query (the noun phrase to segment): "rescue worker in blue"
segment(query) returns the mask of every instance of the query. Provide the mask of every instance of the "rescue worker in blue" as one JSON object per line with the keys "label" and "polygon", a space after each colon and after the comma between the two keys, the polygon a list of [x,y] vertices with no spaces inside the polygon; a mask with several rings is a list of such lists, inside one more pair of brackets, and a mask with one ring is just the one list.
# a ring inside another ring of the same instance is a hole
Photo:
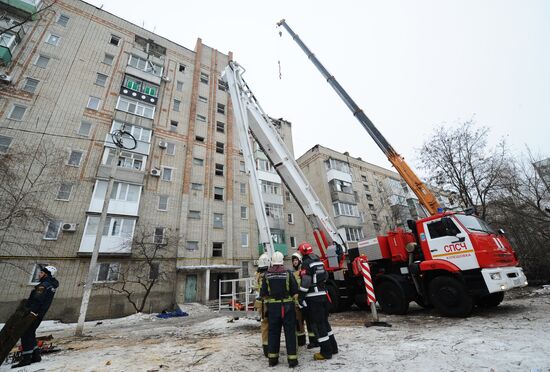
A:
{"label": "rescue worker in blue", "polygon": [[267,271],[263,280],[260,295],[264,300],[267,305],[267,314],[269,326],[268,337],[268,358],[270,367],[277,365],[279,360],[281,328],[284,328],[288,365],[292,368],[298,365],[296,339],[296,330],[295,299],[298,294],[298,286],[293,274],[283,266],[284,258],[282,252],[274,252],[271,262],[272,266]]}
{"label": "rescue worker in blue", "polygon": [[11,367],[16,368],[29,365],[41,361],[40,351],[37,345],[36,335],[36,331],[48,310],[51,304],[59,283],[56,278],[57,269],[54,266],[48,265],[41,268],[39,275],[39,282],[32,291],[27,301],[26,305],[30,312],[30,315],[35,317],[34,321],[24,333],[21,337],[22,353],[22,358],[20,362]]}
{"label": "rescue worker in blue", "polygon": [[326,291],[325,281],[328,279],[328,274],[318,256],[313,253],[313,249],[309,243],[303,242],[298,249],[303,258],[302,265],[300,290],[299,299],[299,305],[305,308],[309,319],[316,334],[317,342],[320,347],[320,352],[314,354],[314,360],[320,360],[331,359],[333,355],[338,353],[338,348],[337,343],[328,320],[328,295]]}

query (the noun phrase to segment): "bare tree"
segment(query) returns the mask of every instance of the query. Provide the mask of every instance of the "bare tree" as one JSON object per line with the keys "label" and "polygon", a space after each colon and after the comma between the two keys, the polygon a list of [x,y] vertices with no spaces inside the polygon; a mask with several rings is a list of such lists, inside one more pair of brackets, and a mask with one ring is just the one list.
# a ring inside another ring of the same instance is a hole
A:
{"label": "bare tree", "polygon": [[142,229],[135,232],[133,240],[127,244],[132,244],[132,260],[126,264],[125,268],[120,268],[118,272],[118,281],[110,283],[104,283],[99,286],[106,288],[116,293],[123,295],[136,311],[136,313],[143,312],[148,298],[155,286],[162,282],[173,280],[174,273],[173,260],[163,260],[174,255],[179,241],[179,237],[175,233],[171,233],[168,229],[164,230],[162,235]]}
{"label": "bare tree", "polygon": [[475,206],[480,216],[485,219],[487,205],[500,186],[501,175],[510,160],[507,158],[508,152],[505,142],[502,140],[493,148],[488,147],[489,128],[485,127],[477,127],[472,120],[455,126],[443,124],[436,128],[430,138],[425,141],[420,151],[420,160],[423,169],[427,171],[428,181],[443,189],[450,191],[455,191],[462,205]]}

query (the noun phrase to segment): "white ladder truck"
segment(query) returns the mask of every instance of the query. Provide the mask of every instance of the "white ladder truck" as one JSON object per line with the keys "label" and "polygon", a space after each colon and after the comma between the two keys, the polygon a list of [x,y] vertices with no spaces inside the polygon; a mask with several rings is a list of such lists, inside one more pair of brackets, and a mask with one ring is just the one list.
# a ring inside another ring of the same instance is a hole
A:
{"label": "white ladder truck", "polygon": [[254,206],[260,232],[260,243],[267,249],[273,249],[268,223],[261,195],[261,190],[255,167],[255,163],[249,138],[250,133],[271,163],[313,227],[314,236],[321,253],[321,259],[327,269],[331,274],[331,278],[327,283],[327,288],[332,299],[332,307],[334,311],[341,302],[347,301],[344,273],[341,269],[347,256],[347,247],[345,241],[338,231],[332,219],[323,206],[271,121],[270,117],[265,113],[242,76],[245,70],[238,63],[230,61],[221,78],[228,84],[229,91],[233,105],[233,109],[240,142],[245,160],[246,169],[249,173]]}

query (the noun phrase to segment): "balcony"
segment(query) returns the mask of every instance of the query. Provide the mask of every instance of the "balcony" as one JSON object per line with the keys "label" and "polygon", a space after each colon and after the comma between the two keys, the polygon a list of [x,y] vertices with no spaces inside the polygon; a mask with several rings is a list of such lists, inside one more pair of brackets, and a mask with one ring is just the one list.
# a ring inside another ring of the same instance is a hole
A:
{"label": "balcony", "polygon": [[0,37],[0,65],[5,66],[10,66],[13,56],[14,50],[20,42],[24,36],[26,32],[24,27],[20,26],[16,28],[9,31],[4,31],[13,26],[1,19],[0,24],[0,32],[4,32]]}
{"label": "balcony", "polygon": [[37,13],[40,8],[42,4],[42,0],[0,0],[0,8],[4,9],[21,17],[26,18],[30,16],[32,20],[37,20]]}
{"label": "balcony", "polygon": [[[284,244],[274,244],[274,251],[279,252],[280,252],[285,256],[289,255],[288,254],[288,250],[287,245],[283,243]],[[258,249],[259,255],[263,254],[264,253],[262,245],[258,245]]]}
{"label": "balcony", "polygon": [[[131,248],[136,219],[111,216],[108,216],[103,227],[102,239],[99,251],[100,254],[121,255],[127,255],[131,254]],[[89,215],[87,219],[86,224],[78,253],[86,255],[92,253],[95,242],[100,216],[98,215]]]}
{"label": "balcony", "polygon": [[122,87],[121,85],[120,94],[139,100],[148,104],[156,105],[158,100],[158,96],[159,86],[151,84],[145,81],[139,79],[132,76],[126,75]]}

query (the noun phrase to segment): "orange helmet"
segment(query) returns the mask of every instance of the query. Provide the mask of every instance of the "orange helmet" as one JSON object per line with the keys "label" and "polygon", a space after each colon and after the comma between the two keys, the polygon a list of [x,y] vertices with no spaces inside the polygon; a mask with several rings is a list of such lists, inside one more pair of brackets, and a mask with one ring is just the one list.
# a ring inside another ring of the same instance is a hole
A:
{"label": "orange helmet", "polygon": [[302,256],[308,255],[313,253],[313,249],[311,245],[310,244],[306,242],[303,242],[299,245],[298,250]]}

